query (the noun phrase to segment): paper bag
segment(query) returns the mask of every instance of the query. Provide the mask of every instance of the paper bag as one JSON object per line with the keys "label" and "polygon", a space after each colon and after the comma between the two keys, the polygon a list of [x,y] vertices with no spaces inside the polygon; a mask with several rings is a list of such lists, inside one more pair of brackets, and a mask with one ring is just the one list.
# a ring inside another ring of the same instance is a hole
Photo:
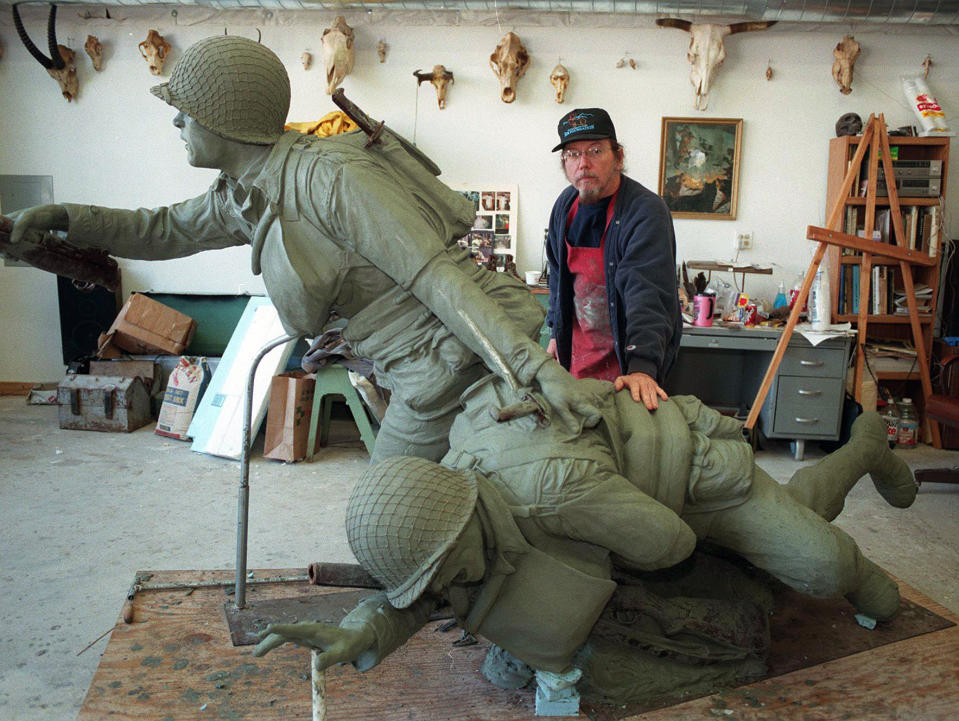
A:
{"label": "paper bag", "polygon": [[277,375],[272,378],[264,448],[264,457],[290,462],[300,461],[308,455],[307,443],[312,410],[315,381],[301,370]]}

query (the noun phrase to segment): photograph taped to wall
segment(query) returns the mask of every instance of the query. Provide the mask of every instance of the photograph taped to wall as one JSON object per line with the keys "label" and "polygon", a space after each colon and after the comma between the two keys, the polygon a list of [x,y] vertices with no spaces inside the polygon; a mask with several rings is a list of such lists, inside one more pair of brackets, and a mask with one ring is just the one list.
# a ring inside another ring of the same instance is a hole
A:
{"label": "photograph taped to wall", "polygon": [[675,218],[736,219],[743,119],[708,119],[663,117],[662,130],[659,181],[659,192]]}
{"label": "photograph taped to wall", "polygon": [[515,232],[517,220],[517,185],[492,184],[486,185],[467,183],[452,187],[473,203],[476,214],[470,233],[459,241],[461,246],[470,248],[478,264],[488,262],[491,254],[502,255],[509,254],[515,256]]}

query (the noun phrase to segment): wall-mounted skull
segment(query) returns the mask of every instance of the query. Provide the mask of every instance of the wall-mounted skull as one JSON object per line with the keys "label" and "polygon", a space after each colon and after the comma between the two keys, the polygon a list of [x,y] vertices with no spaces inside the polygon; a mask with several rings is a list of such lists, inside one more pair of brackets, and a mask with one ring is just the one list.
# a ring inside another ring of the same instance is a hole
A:
{"label": "wall-mounted skull", "polygon": [[388,44],[382,39],[377,42],[377,52],[379,59],[379,63],[385,63],[388,49]]}
{"label": "wall-mounted skull", "polygon": [[832,69],[832,74],[835,80],[839,85],[841,94],[847,95],[851,93],[851,85],[853,78],[854,66],[861,50],[860,44],[850,35],[846,35],[837,45],[833,52],[834,58]]}
{"label": "wall-mounted skull", "polygon": [[155,30],[151,28],[146,39],[138,45],[141,54],[148,63],[151,74],[158,76],[162,74],[164,65],[171,48],[170,44]]}
{"label": "wall-mounted skull", "polygon": [[75,53],[72,49],[58,44],[56,34],[56,20],[57,8],[56,4],[51,4],[48,17],[47,34],[49,57],[43,54],[30,39],[24,27],[16,3],[12,8],[14,23],[20,38],[28,52],[34,57],[59,84],[63,97],[70,103],[78,94],[78,82],[75,63]]}
{"label": "wall-mounted skull", "polygon": [[76,52],[70,48],[63,45],[58,45],[59,54],[63,61],[64,65],[61,69],[51,68],[46,71],[59,83],[63,97],[69,102],[76,98],[78,91],[78,81],[75,62]]}
{"label": "wall-mounted skull", "polygon": [[336,16],[333,25],[325,30],[322,37],[324,65],[326,69],[327,87],[327,93],[331,95],[353,69],[354,61],[354,31],[346,22],[344,16]]}
{"label": "wall-mounted skull", "polygon": [[661,18],[656,20],[656,24],[662,27],[670,27],[686,31],[690,36],[687,58],[690,64],[690,81],[695,89],[695,109],[706,110],[708,106],[708,95],[715,75],[724,62],[726,55],[724,44],[724,38],[729,35],[744,32],[764,30],[774,25],[777,21],[744,22],[727,25],[708,23],[696,24],[689,21],[673,18]]}
{"label": "wall-mounted skull", "polygon": [[506,103],[512,103],[515,99],[516,86],[518,79],[524,75],[530,63],[530,58],[520,38],[514,32],[508,32],[502,39],[490,57],[490,65],[493,71],[499,78],[501,86],[501,99]]}
{"label": "wall-mounted skull", "polygon": [[549,77],[549,81],[555,90],[555,102],[561,104],[564,102],[570,78],[568,71],[562,64],[557,64],[553,69]]}
{"label": "wall-mounted skull", "polygon": [[308,51],[304,51],[300,57],[301,63],[304,70],[308,70],[312,67],[313,58],[312,54]]}
{"label": "wall-mounted skull", "polygon": [[96,36],[88,35],[84,46],[84,50],[91,59],[95,71],[102,71],[102,54],[103,50],[102,45]]}
{"label": "wall-mounted skull", "polygon": [[454,77],[452,71],[448,71],[443,65],[434,65],[432,71],[428,73],[418,70],[413,73],[417,80],[418,86],[425,81],[429,82],[435,87],[439,109],[445,109],[446,103],[446,97],[448,86],[454,82]]}

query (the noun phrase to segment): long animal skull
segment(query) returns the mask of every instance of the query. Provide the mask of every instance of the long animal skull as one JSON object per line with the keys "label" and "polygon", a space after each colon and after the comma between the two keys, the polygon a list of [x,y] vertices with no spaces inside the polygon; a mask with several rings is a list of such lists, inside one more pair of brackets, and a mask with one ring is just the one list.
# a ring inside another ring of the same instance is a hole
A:
{"label": "long animal skull", "polygon": [[854,66],[862,48],[852,35],[846,35],[837,45],[833,51],[834,61],[832,68],[832,74],[839,87],[842,94],[847,95],[851,93],[851,85],[853,80]]}
{"label": "long animal skull", "polygon": [[84,50],[91,59],[95,71],[102,71],[102,45],[96,36],[88,35],[84,46]]}
{"label": "long animal skull", "polygon": [[170,44],[156,30],[150,29],[147,38],[138,45],[141,54],[148,63],[151,74],[158,76],[162,74],[164,65],[171,48]]}
{"label": "long animal skull", "polygon": [[323,59],[326,70],[327,86],[327,93],[331,95],[353,69],[354,61],[354,31],[346,22],[344,16],[337,16],[330,28],[325,29],[322,37],[323,49]]}
{"label": "long animal skull", "polygon": [[454,82],[454,77],[452,71],[448,71],[443,65],[434,65],[432,71],[428,73],[418,70],[412,74],[417,78],[417,86],[421,85],[424,81],[428,81],[435,87],[439,109],[445,109],[446,105],[446,97],[448,86]]}
{"label": "long animal skull", "polygon": [[565,95],[567,91],[570,78],[568,71],[562,64],[557,64],[552,71],[549,77],[549,80],[555,90],[555,99],[556,103],[560,104],[564,103]]}
{"label": "long animal skull", "polygon": [[74,63],[75,53],[72,49],[58,44],[55,30],[57,9],[57,5],[51,5],[48,21],[48,45],[50,56],[44,55],[32,42],[26,32],[19,14],[17,6],[13,4],[13,16],[16,29],[21,40],[28,51],[47,71],[59,84],[63,97],[70,103],[78,94],[78,80]]}
{"label": "long animal skull", "polygon": [[506,103],[512,103],[515,99],[516,85],[519,78],[524,75],[528,67],[530,60],[529,56],[519,37],[514,32],[508,32],[502,39],[490,57],[490,65],[493,71],[499,78],[501,86],[501,99]]}
{"label": "long animal skull", "polygon": [[711,24],[695,24],[688,21],[672,18],[660,18],[655,22],[662,27],[671,27],[689,32],[690,36],[690,43],[687,54],[687,58],[691,65],[690,80],[696,91],[695,107],[699,110],[706,110],[708,103],[708,94],[718,69],[722,64],[726,56],[723,39],[728,35],[742,32],[763,30],[775,24],[776,21],[752,22],[737,23],[729,25]]}

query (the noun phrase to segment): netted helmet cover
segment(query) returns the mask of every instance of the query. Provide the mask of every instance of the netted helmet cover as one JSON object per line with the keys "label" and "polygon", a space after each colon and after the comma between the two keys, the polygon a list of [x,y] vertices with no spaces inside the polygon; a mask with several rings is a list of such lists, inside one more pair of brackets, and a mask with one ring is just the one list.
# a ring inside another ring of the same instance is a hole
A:
{"label": "netted helmet cover", "polygon": [[394,457],[372,466],[354,487],[347,506],[346,527],[350,547],[362,566],[384,584],[389,601],[397,608],[406,608],[421,595],[439,568],[444,558],[466,526],[475,508],[478,490],[475,478],[470,473],[454,471],[427,460],[413,457]]}
{"label": "netted helmet cover", "polygon": [[188,48],[176,64],[168,82],[151,88],[151,93],[191,117],[205,128],[225,138],[253,144],[272,144],[283,134],[291,96],[289,77],[279,58],[268,48],[248,38],[229,36],[216,36],[201,40]]}

